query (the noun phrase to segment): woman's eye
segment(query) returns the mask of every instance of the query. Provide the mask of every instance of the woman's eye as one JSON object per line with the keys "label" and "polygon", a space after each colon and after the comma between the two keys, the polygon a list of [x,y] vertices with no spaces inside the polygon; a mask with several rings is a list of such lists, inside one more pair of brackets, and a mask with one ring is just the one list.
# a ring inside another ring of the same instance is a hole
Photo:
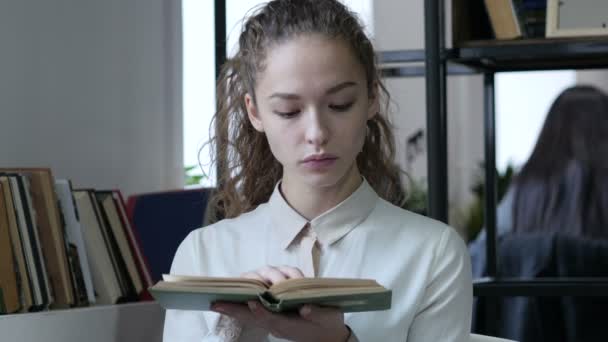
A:
{"label": "woman's eye", "polygon": [[299,111],[282,112],[278,111],[274,111],[274,113],[284,118],[289,118],[293,117],[299,113]]}
{"label": "woman's eye", "polygon": [[333,110],[341,112],[350,109],[353,104],[353,102],[348,102],[350,103],[343,104],[339,104],[329,105],[329,107]]}

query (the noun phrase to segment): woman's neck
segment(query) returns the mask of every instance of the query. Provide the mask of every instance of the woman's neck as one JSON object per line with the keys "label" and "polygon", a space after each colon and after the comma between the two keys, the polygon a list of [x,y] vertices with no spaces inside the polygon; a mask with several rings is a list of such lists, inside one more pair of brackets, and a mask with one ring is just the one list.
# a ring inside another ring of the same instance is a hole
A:
{"label": "woman's neck", "polygon": [[355,192],[362,182],[362,178],[355,163],[344,176],[336,183],[330,186],[323,186],[317,187],[308,185],[301,182],[297,182],[292,179],[284,177],[280,189],[283,196],[290,206],[306,219],[311,220],[315,218],[339,204]]}

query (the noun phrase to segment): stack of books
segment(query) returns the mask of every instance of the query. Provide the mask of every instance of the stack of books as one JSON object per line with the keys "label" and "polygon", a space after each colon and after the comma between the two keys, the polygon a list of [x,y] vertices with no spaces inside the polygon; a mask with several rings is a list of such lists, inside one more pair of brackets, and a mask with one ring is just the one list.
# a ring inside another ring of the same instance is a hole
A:
{"label": "stack of books", "polygon": [[56,180],[49,168],[1,168],[0,173],[0,314],[37,311],[94,305],[113,304],[150,298],[147,290],[153,283],[136,235],[128,219],[120,190],[73,189],[69,180]]}

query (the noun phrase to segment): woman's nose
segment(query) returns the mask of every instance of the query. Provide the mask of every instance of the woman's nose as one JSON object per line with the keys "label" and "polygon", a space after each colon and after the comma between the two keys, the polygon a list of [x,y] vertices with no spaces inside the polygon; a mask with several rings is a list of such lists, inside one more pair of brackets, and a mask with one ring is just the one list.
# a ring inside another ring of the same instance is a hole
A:
{"label": "woman's nose", "polygon": [[329,130],[321,112],[317,110],[312,110],[307,114],[306,127],[306,139],[308,143],[317,146],[321,146],[326,144],[328,140],[329,134]]}

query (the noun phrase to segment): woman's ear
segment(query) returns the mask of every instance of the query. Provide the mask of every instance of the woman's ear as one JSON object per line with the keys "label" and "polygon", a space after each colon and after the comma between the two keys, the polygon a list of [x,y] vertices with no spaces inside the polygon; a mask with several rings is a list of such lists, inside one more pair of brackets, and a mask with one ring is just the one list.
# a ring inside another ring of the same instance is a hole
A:
{"label": "woman's ear", "polygon": [[367,116],[368,120],[372,119],[373,117],[379,113],[380,109],[379,98],[379,94],[378,89],[379,87],[377,82],[373,82],[371,90],[370,88],[370,93],[368,110],[368,114]]}
{"label": "woman's ear", "polygon": [[254,102],[253,97],[247,92],[244,97],[247,113],[249,119],[252,125],[256,130],[260,132],[264,132],[263,124],[256,106]]}

